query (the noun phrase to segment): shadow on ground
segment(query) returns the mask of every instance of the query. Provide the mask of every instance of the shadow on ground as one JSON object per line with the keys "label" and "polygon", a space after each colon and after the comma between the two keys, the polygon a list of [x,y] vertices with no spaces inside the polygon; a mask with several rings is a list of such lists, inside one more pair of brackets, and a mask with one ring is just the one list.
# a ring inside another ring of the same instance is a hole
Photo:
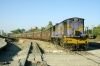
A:
{"label": "shadow on ground", "polygon": [[39,48],[41,53],[44,54],[44,50],[40,47],[38,43],[37,44]]}
{"label": "shadow on ground", "polygon": [[89,46],[87,50],[87,51],[100,49],[100,43],[94,42],[89,42]]}
{"label": "shadow on ground", "polygon": [[7,46],[1,49],[0,52],[0,62],[11,61],[13,61],[13,58],[16,54],[17,56],[17,53],[22,49],[20,48],[16,45],[12,43],[7,43]]}

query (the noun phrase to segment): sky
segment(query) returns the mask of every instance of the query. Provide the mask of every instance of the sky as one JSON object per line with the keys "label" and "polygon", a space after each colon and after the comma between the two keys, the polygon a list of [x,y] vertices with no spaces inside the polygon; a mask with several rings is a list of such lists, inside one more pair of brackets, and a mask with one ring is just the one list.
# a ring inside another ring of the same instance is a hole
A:
{"label": "sky", "polygon": [[88,26],[90,28],[93,26],[98,26],[100,24],[99,19],[100,21],[100,0],[0,0],[0,30],[4,30],[3,31],[8,33],[12,30],[18,29],[18,28],[22,29],[23,28],[27,30],[31,28],[32,27],[36,26],[40,28],[47,25],[49,21],[53,21],[52,22],[54,26],[56,23],[59,23],[64,20],[69,18],[76,17],[83,18],[85,19],[84,23],[85,21],[85,26]]}

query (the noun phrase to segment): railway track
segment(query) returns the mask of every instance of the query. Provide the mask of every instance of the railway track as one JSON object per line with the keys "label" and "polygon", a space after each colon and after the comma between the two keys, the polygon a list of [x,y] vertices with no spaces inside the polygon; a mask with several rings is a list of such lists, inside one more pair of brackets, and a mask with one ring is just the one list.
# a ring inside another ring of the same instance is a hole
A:
{"label": "railway track", "polygon": [[[75,52],[75,53],[84,57],[88,59],[87,60],[93,61],[94,62],[98,64],[99,66],[100,64],[100,57],[93,54],[86,51],[82,51],[78,52]],[[87,54],[91,54],[89,55],[85,55]],[[84,52],[85,54],[83,54]]]}
{"label": "railway track", "polygon": [[[29,58],[32,59],[32,60],[27,59],[29,60],[27,61],[29,61],[33,64],[30,65],[37,66],[39,65],[42,66],[41,64],[44,64],[45,66],[49,64],[51,66],[63,66],[61,65],[65,66],[70,66],[70,65],[74,66],[75,65],[71,64],[75,62],[76,64],[76,66],[84,65],[85,66],[89,66],[87,65],[94,66],[100,66],[100,58],[98,54],[97,56],[94,52],[93,54],[94,51],[89,52],[91,51],[90,50],[86,51],[70,51],[67,49],[65,49],[57,45],[55,45],[58,50],[52,50],[52,52],[43,54],[42,52],[41,54],[41,51],[39,47],[36,43],[33,43],[32,48],[33,46],[33,50],[31,47],[31,53],[29,54]],[[68,52],[67,53],[61,52],[58,51],[61,50]],[[81,60],[86,61],[82,63],[86,63],[84,64],[79,63],[83,61]],[[41,59],[37,59],[37,57],[39,58]],[[98,52],[100,52],[99,49]],[[66,64],[67,62],[67,65]],[[88,64],[89,63],[91,64]]]}
{"label": "railway track", "polygon": [[[96,54],[99,53],[100,53],[100,49],[98,50],[96,50],[92,51],[94,50],[90,51],[86,50],[88,51],[73,51],[71,52],[79,55],[87,59],[88,60],[89,60],[96,63],[98,66],[100,66],[100,54]],[[95,48],[94,46],[93,48]],[[90,48],[90,47],[89,46],[89,48]]]}
{"label": "railway track", "polygon": [[[67,49],[63,49],[65,51],[73,54],[82,56],[82,57],[86,58],[86,59],[96,63],[98,66],[100,66],[100,49],[96,50],[88,51],[71,51]],[[99,47],[94,46],[96,47],[92,47],[92,49],[95,48],[95,49]],[[59,46],[55,46],[60,49],[61,49]],[[89,48],[91,48],[90,46]]]}
{"label": "railway track", "polygon": [[[20,44],[16,43],[16,45],[14,44],[9,44],[9,46],[5,47],[9,50],[12,50],[8,52],[9,51],[5,52],[3,51],[4,54],[1,54],[0,57],[1,55],[0,60],[3,60],[1,61],[0,62],[0,66],[47,66],[46,61],[44,59],[43,54],[42,54],[40,49],[37,43],[33,42],[32,42],[28,41],[30,42],[28,42],[23,43],[22,41],[21,45],[25,44],[27,45],[23,47],[23,45],[21,49],[23,50],[16,52],[18,48],[17,44],[18,45],[20,46]],[[5,56],[6,53],[8,55],[6,56],[10,58],[14,60],[7,59]],[[13,55],[14,53],[15,56],[10,56],[9,54],[11,53]]]}
{"label": "railway track", "polygon": [[40,49],[37,43],[34,43],[32,42],[31,48],[27,59],[26,66],[47,66],[47,64],[45,60],[44,62],[43,54],[42,54]]}

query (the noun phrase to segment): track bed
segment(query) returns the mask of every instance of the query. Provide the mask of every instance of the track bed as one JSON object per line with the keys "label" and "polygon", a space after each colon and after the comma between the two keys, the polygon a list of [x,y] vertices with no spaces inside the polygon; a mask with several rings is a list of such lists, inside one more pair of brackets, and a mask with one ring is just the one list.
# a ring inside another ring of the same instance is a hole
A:
{"label": "track bed", "polygon": [[[96,54],[99,55],[97,54],[99,53],[93,54],[94,50],[97,50],[93,48],[90,48],[90,47],[86,50],[88,51],[70,51],[63,48],[57,45],[52,44],[52,43],[40,41],[34,40],[31,41],[36,42],[37,42],[40,47],[41,47],[44,52],[44,56],[43,54],[44,59],[47,63],[48,65],[53,66],[99,66],[100,64],[100,60],[97,56],[96,58]],[[100,52],[99,50],[98,52]]]}
{"label": "track bed", "polygon": [[[36,40],[24,39],[20,39],[19,42],[14,42],[7,45],[8,46],[4,48],[0,53],[0,62],[6,62],[4,61],[11,63],[7,65],[12,66],[21,66],[19,65],[26,66],[100,66],[100,49],[96,47],[92,47],[94,46],[88,48],[87,51],[70,51],[59,46],[52,43]],[[6,66],[5,64],[4,66]]]}

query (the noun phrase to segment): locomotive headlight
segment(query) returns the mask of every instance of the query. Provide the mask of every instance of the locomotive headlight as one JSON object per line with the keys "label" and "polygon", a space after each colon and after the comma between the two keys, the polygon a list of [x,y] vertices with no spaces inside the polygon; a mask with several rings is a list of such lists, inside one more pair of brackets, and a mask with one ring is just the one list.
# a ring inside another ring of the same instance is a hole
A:
{"label": "locomotive headlight", "polygon": [[74,22],[76,23],[80,20],[78,18],[74,18]]}

